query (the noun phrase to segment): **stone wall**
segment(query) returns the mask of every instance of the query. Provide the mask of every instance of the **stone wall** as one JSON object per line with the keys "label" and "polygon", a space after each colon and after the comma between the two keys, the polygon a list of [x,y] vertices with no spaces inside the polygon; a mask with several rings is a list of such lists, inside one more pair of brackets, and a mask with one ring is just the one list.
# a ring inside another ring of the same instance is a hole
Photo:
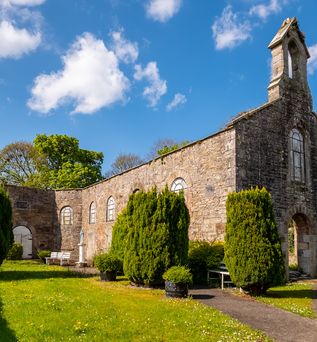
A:
{"label": "stone wall", "polygon": [[[87,188],[83,190],[82,199],[83,210],[82,225],[85,233],[86,253],[87,258],[91,260],[94,254],[109,247],[111,243],[113,221],[107,223],[107,200],[111,196],[115,199],[116,207],[116,215],[122,210],[127,203],[129,197],[136,189],[148,190],[155,186],[161,191],[166,185],[170,188],[173,181],[179,177],[183,178],[188,186],[184,193],[189,210],[191,219],[189,235],[191,239],[205,239],[209,240],[222,239],[224,234],[226,218],[225,205],[227,194],[235,189],[235,129],[229,129],[162,157],[129,171]],[[97,218],[95,224],[89,224],[89,207],[93,201],[97,204]]]}
{"label": "stone wall", "polygon": [[56,250],[58,248],[59,240],[58,235],[57,216],[55,206],[55,195],[54,191],[46,190],[41,190],[32,188],[12,186],[7,186],[6,188],[9,194],[13,210],[13,228],[19,226],[25,226],[32,232],[32,241],[33,257],[37,256],[37,250],[42,249]]}
{"label": "stone wall", "polygon": [[[59,244],[58,250],[65,251],[71,251],[71,259],[78,262],[78,245],[80,237],[80,232],[82,228],[82,190],[61,190],[55,192],[55,204],[57,221],[58,233],[57,231]],[[71,225],[62,224],[61,215],[61,210],[68,206],[72,208],[73,216],[73,221]]]}

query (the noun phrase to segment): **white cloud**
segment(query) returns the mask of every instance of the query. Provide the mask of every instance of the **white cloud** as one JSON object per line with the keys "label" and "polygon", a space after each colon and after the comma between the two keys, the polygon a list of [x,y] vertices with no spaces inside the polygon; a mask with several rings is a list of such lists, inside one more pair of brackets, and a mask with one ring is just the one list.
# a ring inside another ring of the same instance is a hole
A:
{"label": "white cloud", "polygon": [[314,73],[317,69],[317,44],[314,45],[309,47],[308,46],[309,52],[311,57],[310,58],[308,61],[308,73],[310,74],[314,74]]}
{"label": "white cloud", "polygon": [[282,9],[282,5],[287,4],[288,0],[271,0],[266,4],[261,4],[253,6],[251,8],[249,12],[250,15],[256,15],[261,18],[261,19],[266,20],[269,15],[279,13]]}
{"label": "white cloud", "polygon": [[154,20],[157,21],[161,22],[165,22],[172,18],[175,14],[177,14],[180,9],[182,4],[182,0],[151,0],[147,3],[146,7],[146,11],[148,16]]}
{"label": "white cloud", "polygon": [[28,102],[28,106],[35,111],[46,113],[57,108],[70,101],[74,102],[75,106],[73,113],[77,113],[90,114],[104,107],[125,99],[125,93],[129,87],[129,81],[121,71],[118,66],[118,59],[113,51],[108,50],[102,40],[98,40],[92,34],[86,33],[76,39],[68,52],[62,58],[64,66],[62,70],[51,74],[41,74],[35,79],[31,98]]}
{"label": "white cloud", "polygon": [[167,82],[161,79],[158,68],[156,62],[149,62],[145,68],[143,68],[139,65],[136,65],[135,68],[134,78],[139,81],[146,78],[150,85],[144,88],[143,95],[148,101],[150,107],[155,107],[160,99],[167,91]]}
{"label": "white cloud", "polygon": [[137,43],[133,43],[124,38],[123,34],[123,30],[119,30],[121,31],[111,32],[112,42],[112,47],[115,53],[119,60],[124,62],[125,63],[134,63],[138,57],[139,52]]}
{"label": "white cloud", "polygon": [[13,26],[10,22],[6,21],[2,21],[0,24],[0,58],[20,58],[24,54],[26,54],[32,51],[38,47],[41,41],[41,35],[39,32],[33,33],[35,34],[29,32],[25,29],[19,29]]}
{"label": "white cloud", "polygon": [[225,7],[222,13],[221,17],[217,18],[212,26],[212,30],[217,50],[228,48],[232,48],[238,45],[242,42],[250,38],[251,38],[250,31],[251,33],[251,25],[246,21],[239,22],[237,14],[232,12],[232,8],[229,4],[229,6]]}
{"label": "white cloud", "polygon": [[[18,59],[34,50],[40,45],[42,37],[41,26],[42,16],[37,12],[33,10],[29,10],[27,6],[37,6],[42,4],[47,0],[0,0],[0,58],[13,58]],[[22,23],[24,27],[19,27],[19,23]]]}
{"label": "white cloud", "polygon": [[0,5],[5,6],[36,6],[41,5],[47,0],[0,0]]}
{"label": "white cloud", "polygon": [[185,95],[178,93],[176,93],[172,101],[166,106],[166,110],[169,111],[170,111],[181,105],[186,103],[187,101],[187,99]]}

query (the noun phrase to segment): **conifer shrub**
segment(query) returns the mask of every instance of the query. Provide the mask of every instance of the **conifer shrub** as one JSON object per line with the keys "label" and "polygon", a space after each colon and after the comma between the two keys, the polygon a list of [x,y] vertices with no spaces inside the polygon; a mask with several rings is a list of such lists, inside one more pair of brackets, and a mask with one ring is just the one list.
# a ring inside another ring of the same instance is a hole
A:
{"label": "conifer shrub", "polygon": [[112,232],[111,253],[114,255],[123,263],[124,257],[124,253],[127,241],[127,236],[129,227],[128,222],[128,218],[127,209],[124,209],[117,217],[117,218],[113,226]]}
{"label": "conifer shrub", "polygon": [[232,281],[238,286],[249,291],[254,294],[264,294],[269,287],[283,283],[285,273],[283,256],[277,226],[275,221],[270,193],[264,188],[255,188],[251,189],[229,194],[226,205],[227,215],[227,219],[225,241],[225,254],[224,261],[230,273]]}
{"label": "conifer shrub", "polygon": [[38,250],[37,253],[37,255],[42,262],[45,263],[46,263],[46,258],[49,257],[50,257],[51,253],[51,251],[47,250]]}
{"label": "conifer shrub", "polygon": [[13,242],[12,223],[12,210],[10,201],[8,195],[1,185],[0,188],[0,266],[6,257],[9,250]]}
{"label": "conifer shrub", "polygon": [[[127,216],[122,221],[126,228],[122,227],[117,229],[114,235],[127,231],[127,238],[122,240],[125,245],[124,256],[124,272],[131,282],[141,285],[155,286],[163,283],[163,273],[170,267],[176,265],[186,265],[188,256],[188,239],[189,213],[182,193],[178,194],[171,192],[166,188],[163,192],[158,194],[155,188],[147,192],[139,192],[131,195],[127,205],[125,215]],[[113,236],[115,242],[117,237]]]}
{"label": "conifer shrub", "polygon": [[214,241],[210,242],[201,240],[194,241],[189,241],[189,248],[188,265],[193,275],[193,280],[195,284],[206,284],[207,282],[206,275],[207,277],[207,269],[217,269],[224,257],[224,243],[219,241]]}
{"label": "conifer shrub", "polygon": [[6,259],[11,260],[22,260],[23,252],[23,248],[22,244],[18,243],[13,243],[7,254],[7,255]]}

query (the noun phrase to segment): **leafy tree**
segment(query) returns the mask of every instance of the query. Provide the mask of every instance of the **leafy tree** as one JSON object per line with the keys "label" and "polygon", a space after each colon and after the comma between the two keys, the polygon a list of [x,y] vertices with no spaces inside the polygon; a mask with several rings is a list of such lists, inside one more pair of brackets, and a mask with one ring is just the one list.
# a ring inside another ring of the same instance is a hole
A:
{"label": "leafy tree", "polygon": [[277,226],[275,221],[270,193],[264,188],[262,189],[256,188],[254,189],[246,190],[236,193],[229,194],[226,205],[227,211],[227,219],[225,241],[225,261],[233,281],[236,285],[251,291],[256,294],[265,293],[267,289],[271,286],[277,285],[283,282],[285,273],[284,264],[280,241]]}
{"label": "leafy tree", "polygon": [[119,154],[115,161],[111,166],[111,170],[107,172],[105,176],[108,177],[119,174],[127,170],[137,166],[143,163],[144,162],[138,155],[134,154]]}
{"label": "leafy tree", "polygon": [[188,139],[181,142],[178,142],[172,139],[160,139],[153,145],[148,155],[148,159],[153,159],[173,151],[184,146],[188,144],[189,143]]}
{"label": "leafy tree", "polygon": [[12,223],[12,210],[10,201],[8,196],[3,187],[0,187],[0,265],[1,265],[7,254],[13,242]]}
{"label": "leafy tree", "polygon": [[[119,235],[123,237],[122,241],[125,246],[124,255],[124,272],[131,281],[140,284],[154,285],[159,284],[163,281],[162,276],[165,271],[170,267],[176,265],[183,265],[187,263],[188,247],[188,237],[189,215],[182,192],[180,195],[170,192],[167,188],[161,193],[157,194],[156,188],[147,193],[143,192],[139,192],[131,195],[124,213],[125,218],[120,218],[123,223],[123,227],[117,226],[114,232],[113,241],[117,247],[119,244]],[[125,238],[123,232],[128,232]]]}
{"label": "leafy tree", "polygon": [[31,177],[33,177],[37,172],[37,165],[39,164],[40,160],[39,154],[37,152],[32,143],[21,141],[10,144],[4,147],[0,152],[0,180],[8,184],[19,185],[27,185]]}
{"label": "leafy tree", "polygon": [[34,143],[35,148],[45,162],[40,165],[39,170],[39,174],[34,176],[30,181],[32,185],[37,186],[48,187],[54,189],[85,187],[102,179],[101,170],[103,159],[103,153],[81,149],[79,147],[79,142],[76,138],[65,135],[49,135],[41,134],[36,136]]}

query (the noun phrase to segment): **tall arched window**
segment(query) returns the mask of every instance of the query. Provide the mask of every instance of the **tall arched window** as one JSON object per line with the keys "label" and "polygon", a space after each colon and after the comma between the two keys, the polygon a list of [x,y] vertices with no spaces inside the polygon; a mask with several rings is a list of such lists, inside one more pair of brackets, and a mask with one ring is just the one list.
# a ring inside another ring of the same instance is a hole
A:
{"label": "tall arched window", "polygon": [[295,79],[298,78],[298,74],[299,56],[299,51],[297,46],[295,42],[293,40],[289,43],[288,48],[288,74],[289,78]]}
{"label": "tall arched window", "polygon": [[90,206],[89,215],[89,223],[91,224],[95,224],[96,222],[96,206],[95,202],[92,202]]}
{"label": "tall arched window", "polygon": [[294,181],[301,182],[305,183],[305,166],[304,159],[305,161],[304,154],[304,142],[302,134],[300,133],[298,129],[293,129],[290,133],[290,150],[291,166],[292,180]]}
{"label": "tall arched window", "polygon": [[187,186],[186,183],[184,179],[179,177],[180,178],[176,178],[173,182],[171,187],[171,191],[178,193],[179,191],[184,190],[188,187]]}
{"label": "tall arched window", "polygon": [[113,197],[111,196],[110,196],[107,202],[107,221],[113,221],[115,218],[115,201]]}
{"label": "tall arched window", "polygon": [[67,207],[62,208],[61,213],[61,224],[64,225],[72,225],[73,223],[73,211],[71,207],[69,206],[65,206]]}

